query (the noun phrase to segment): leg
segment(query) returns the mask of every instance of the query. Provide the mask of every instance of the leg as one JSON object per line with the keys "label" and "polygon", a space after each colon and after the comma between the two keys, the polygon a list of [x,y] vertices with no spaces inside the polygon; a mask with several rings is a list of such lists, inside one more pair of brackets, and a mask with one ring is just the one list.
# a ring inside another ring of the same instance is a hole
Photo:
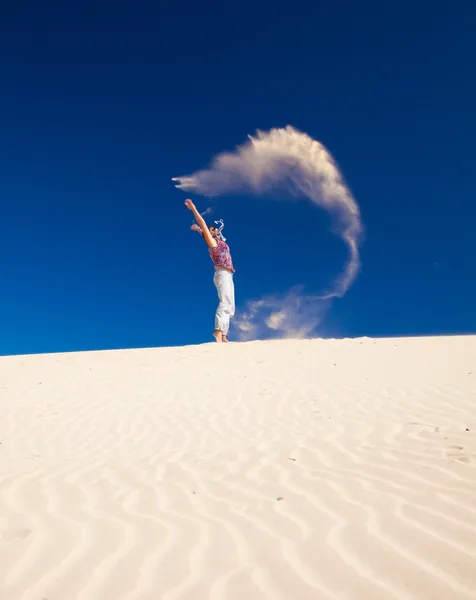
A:
{"label": "leg", "polygon": [[215,315],[215,330],[214,335],[216,340],[220,342],[227,341],[226,336],[228,332],[230,320],[234,313],[234,295],[233,274],[223,269],[215,271],[214,281],[217,289],[220,302]]}
{"label": "leg", "polygon": [[[230,302],[230,313],[229,315],[230,319],[234,316],[235,312],[235,306],[234,285],[233,277],[232,275],[231,280],[229,292]],[[229,340],[227,338],[227,333],[224,333],[222,337],[222,341],[229,344]]]}

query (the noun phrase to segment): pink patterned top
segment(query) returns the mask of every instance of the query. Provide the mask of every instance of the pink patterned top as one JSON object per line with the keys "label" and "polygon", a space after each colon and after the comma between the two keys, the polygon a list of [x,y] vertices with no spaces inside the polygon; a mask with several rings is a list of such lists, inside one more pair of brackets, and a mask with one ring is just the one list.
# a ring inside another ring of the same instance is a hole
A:
{"label": "pink patterned top", "polygon": [[224,268],[234,272],[235,270],[233,266],[230,250],[227,244],[223,241],[219,241],[216,247],[209,248],[209,252],[212,260],[216,269],[220,268]]}

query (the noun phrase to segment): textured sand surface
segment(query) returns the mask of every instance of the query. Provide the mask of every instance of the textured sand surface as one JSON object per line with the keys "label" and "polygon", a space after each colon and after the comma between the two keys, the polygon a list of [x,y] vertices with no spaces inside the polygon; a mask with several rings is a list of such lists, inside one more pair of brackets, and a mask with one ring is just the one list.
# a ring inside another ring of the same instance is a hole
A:
{"label": "textured sand surface", "polygon": [[302,600],[339,599],[464,600],[476,598],[476,337],[451,338],[331,340],[266,342],[159,349],[0,358],[0,600]]}

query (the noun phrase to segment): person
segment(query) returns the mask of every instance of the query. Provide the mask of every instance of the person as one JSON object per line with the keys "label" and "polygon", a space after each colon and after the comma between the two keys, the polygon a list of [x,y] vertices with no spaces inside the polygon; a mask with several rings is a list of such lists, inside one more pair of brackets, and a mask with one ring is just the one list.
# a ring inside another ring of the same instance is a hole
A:
{"label": "person", "polygon": [[220,227],[208,226],[191,199],[186,199],[185,204],[189,210],[191,210],[195,218],[196,222],[191,229],[200,233],[208,247],[210,256],[213,262],[215,268],[214,283],[217,289],[219,300],[219,304],[215,316],[215,327],[213,335],[217,343],[228,342],[228,335],[230,320],[234,315],[235,310],[234,287],[233,275],[235,271],[232,260],[229,248],[222,234],[223,225],[223,221],[216,221],[216,224],[220,223]]}

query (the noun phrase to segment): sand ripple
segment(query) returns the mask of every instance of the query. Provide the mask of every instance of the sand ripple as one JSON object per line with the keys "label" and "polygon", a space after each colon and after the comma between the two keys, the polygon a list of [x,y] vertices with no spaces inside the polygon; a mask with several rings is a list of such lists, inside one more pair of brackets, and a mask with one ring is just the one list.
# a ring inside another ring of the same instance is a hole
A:
{"label": "sand ripple", "polygon": [[476,338],[472,337],[419,339],[261,342],[215,346],[2,358],[0,364],[0,592],[1,600],[321,600],[334,599],[357,600],[467,600],[476,598]]}

